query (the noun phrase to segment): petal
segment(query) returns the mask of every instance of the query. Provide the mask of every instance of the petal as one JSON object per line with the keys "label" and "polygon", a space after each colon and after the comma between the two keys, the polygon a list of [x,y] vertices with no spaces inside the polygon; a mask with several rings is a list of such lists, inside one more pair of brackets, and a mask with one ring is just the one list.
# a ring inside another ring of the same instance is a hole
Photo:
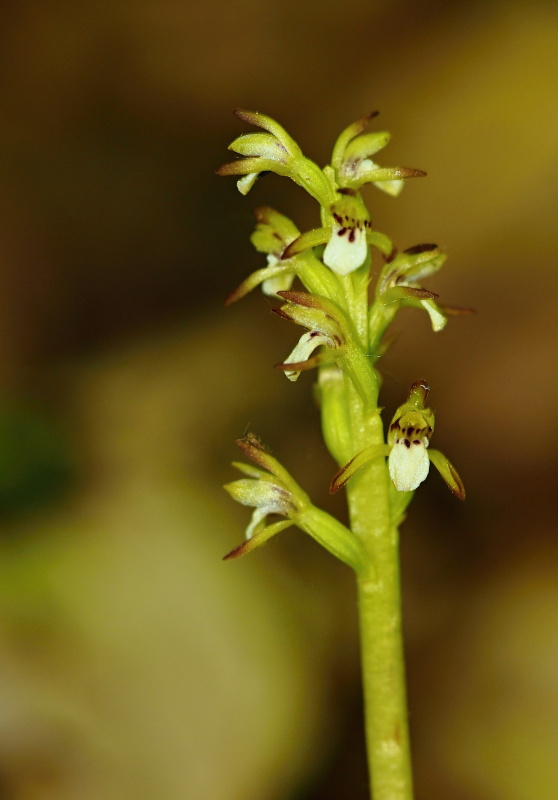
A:
{"label": "petal", "polygon": [[269,513],[273,513],[273,508],[263,507],[255,508],[249,524],[246,529],[245,533],[245,537],[248,541],[258,532],[258,528],[265,519]]}
{"label": "petal", "polygon": [[265,295],[272,296],[276,296],[281,291],[289,290],[294,280],[294,274],[286,269],[281,275],[267,280],[262,283],[262,290]]}
{"label": "petal", "polygon": [[425,444],[421,441],[416,443],[404,438],[393,446],[388,460],[390,475],[396,490],[407,492],[415,490],[425,479],[428,475],[430,462]]}
{"label": "petal", "polygon": [[287,516],[292,512],[294,505],[292,496],[286,488],[268,481],[249,478],[242,478],[225,485],[224,487],[235,500],[243,505],[267,509],[266,513],[278,513]]}
{"label": "petal", "polygon": [[273,268],[279,266],[284,266],[284,271],[263,281],[262,286],[263,293],[269,296],[277,295],[279,291],[288,291],[291,287],[294,280],[294,272],[291,271],[288,261],[281,262],[276,256],[270,254],[267,256],[268,268]]}
{"label": "petal", "polygon": [[352,227],[343,228],[336,224],[333,228],[332,233],[323,255],[323,262],[339,275],[346,275],[358,269],[366,259],[367,253],[366,231],[362,228]]}
{"label": "petal", "polygon": [[[373,132],[362,134],[354,138],[347,146],[344,153],[344,162],[342,168],[343,171],[350,171],[351,163],[357,164],[356,171],[360,168],[360,162],[367,161],[370,165],[372,162],[370,157],[384,148],[388,143],[391,137],[387,131],[381,132]],[[368,169],[373,168],[368,165]]]}
{"label": "petal", "polygon": [[286,148],[279,142],[275,136],[269,133],[253,133],[249,134],[242,134],[230,144],[228,149],[246,157],[261,157],[286,162],[288,155]]}
{"label": "petal", "polygon": [[254,173],[249,173],[240,178],[237,182],[237,186],[238,190],[242,195],[246,196],[253,187],[257,180],[259,176],[259,172],[252,172]]}
{"label": "petal", "polygon": [[405,184],[404,180],[396,179],[397,180],[375,181],[372,183],[379,189],[383,191],[389,195],[393,197],[397,197],[401,192]]}
{"label": "petal", "polygon": [[[307,361],[310,356],[321,345],[331,346],[331,340],[326,336],[316,331],[309,331],[303,335],[289,356],[285,359],[284,364],[297,363]],[[300,375],[300,371],[292,370],[294,371],[285,371],[286,377],[292,381],[296,381]]]}
{"label": "petal", "polygon": [[426,299],[421,301],[421,303],[429,315],[433,331],[438,332],[444,328],[447,322],[447,318],[440,310],[436,304],[432,299]]}

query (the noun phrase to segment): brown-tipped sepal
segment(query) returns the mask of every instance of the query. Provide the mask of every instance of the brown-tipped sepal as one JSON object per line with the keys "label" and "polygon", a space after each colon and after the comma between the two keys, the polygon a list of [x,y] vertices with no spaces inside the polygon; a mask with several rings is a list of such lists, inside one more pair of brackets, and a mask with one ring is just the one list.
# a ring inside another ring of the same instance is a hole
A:
{"label": "brown-tipped sepal", "polygon": [[374,445],[366,448],[356,455],[335,474],[330,484],[329,489],[330,493],[335,493],[345,486],[348,481],[363,467],[375,459],[384,457],[389,454],[389,446],[385,445]]}
{"label": "brown-tipped sepal", "polygon": [[223,560],[228,560],[235,559],[247,554],[257,548],[261,546],[278,533],[286,529],[294,524],[292,520],[287,519],[285,520],[280,520],[272,524],[265,527],[257,533],[254,534],[251,538],[247,539],[223,557]]}
{"label": "brown-tipped sepal", "polygon": [[438,450],[433,449],[428,451],[430,460],[436,468],[446,483],[448,487],[459,500],[464,500],[466,496],[465,487],[457,471],[445,456]]}

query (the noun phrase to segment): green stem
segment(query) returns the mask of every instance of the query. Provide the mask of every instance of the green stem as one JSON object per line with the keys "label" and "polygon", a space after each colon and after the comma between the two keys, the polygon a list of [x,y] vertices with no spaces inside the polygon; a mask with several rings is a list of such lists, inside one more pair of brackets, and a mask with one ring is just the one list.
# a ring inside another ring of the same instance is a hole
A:
{"label": "green stem", "polygon": [[413,794],[407,717],[403,649],[402,645],[397,540],[397,531],[393,528],[378,540],[376,568],[371,575],[362,574],[358,579],[361,644],[367,750],[373,800],[412,800]]}
{"label": "green stem", "polygon": [[[358,576],[358,587],[367,750],[373,800],[412,800],[413,795],[407,717],[403,648],[401,626],[401,606],[399,576],[398,533],[392,523],[389,498],[389,476],[384,459],[376,459],[359,471],[347,485],[347,490],[351,527],[366,549],[368,565]],[[354,452],[367,446],[383,443],[383,426],[378,412],[367,412],[351,382],[346,380]]]}

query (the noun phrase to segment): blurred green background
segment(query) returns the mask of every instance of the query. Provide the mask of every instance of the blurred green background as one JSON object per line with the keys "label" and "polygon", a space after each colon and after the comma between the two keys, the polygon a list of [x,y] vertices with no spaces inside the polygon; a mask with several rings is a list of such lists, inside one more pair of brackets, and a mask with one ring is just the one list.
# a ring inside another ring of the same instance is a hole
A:
{"label": "blurred green background", "polygon": [[339,130],[371,109],[381,109],[378,125],[394,137],[380,162],[425,168],[429,178],[410,182],[397,200],[368,189],[374,223],[402,248],[434,240],[450,253],[445,270],[428,284],[449,304],[475,307],[478,316],[452,319],[443,333],[432,335],[426,316],[405,311],[396,322],[401,335],[382,364],[388,419],[415,378],[427,378],[437,416],[436,443],[458,467],[470,495],[461,506],[434,474],[420,490],[402,532],[404,608],[417,800],[525,800],[558,797],[558,544],[556,534],[557,435],[553,428],[558,387],[557,349],[558,9],[555,3],[284,0],[192,3],[187,0],[144,0],[98,3],[87,0],[4,0],[0,16],[0,799],[19,800],[366,800],[367,788],[361,721],[355,595],[350,572],[293,529],[245,561],[223,564],[219,558],[241,540],[249,512],[233,504],[219,487],[233,476],[234,442],[249,422],[321,505],[343,515],[343,498],[326,496],[333,466],[321,443],[308,374],[293,386],[271,367],[291,350],[298,332],[272,316],[260,293],[225,311],[220,301],[243,277],[263,264],[248,242],[255,205],[270,204],[294,218],[302,230],[317,224],[316,207],[298,188],[274,176],[261,180],[247,199],[212,172],[229,157],[225,146],[245,128],[230,113],[236,107],[259,110],[277,118],[320,165],[326,162]]}

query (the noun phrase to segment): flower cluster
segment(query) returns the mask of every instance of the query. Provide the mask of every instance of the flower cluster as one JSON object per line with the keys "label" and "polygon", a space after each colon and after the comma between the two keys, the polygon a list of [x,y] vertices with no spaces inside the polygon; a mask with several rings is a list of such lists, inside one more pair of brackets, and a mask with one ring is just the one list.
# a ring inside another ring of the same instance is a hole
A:
{"label": "flower cluster", "polygon": [[[257,467],[239,462],[233,465],[247,477],[228,483],[225,488],[233,498],[242,504],[254,508],[251,520],[246,530],[246,540],[225,556],[225,560],[239,557],[262,545],[282,530],[295,525],[308,534],[336,557],[359,572],[365,561],[361,545],[344,525],[328,514],[315,507],[288,472],[274,457],[257,436],[250,432],[236,443],[244,453]],[[268,523],[268,516],[285,517],[274,522]]]}
{"label": "flower cluster", "polygon": [[[369,420],[380,421],[378,403],[380,381],[375,364],[387,347],[385,334],[400,308],[413,307],[426,312],[435,333],[443,329],[450,314],[470,312],[438,304],[437,294],[422,286],[422,280],[435,274],[444,264],[446,256],[435,244],[421,244],[398,252],[389,237],[375,229],[360,190],[368,183],[394,197],[400,194],[407,179],[424,176],[424,171],[406,167],[381,167],[375,162],[376,154],[388,144],[390,137],[386,131],[366,132],[367,125],[378,115],[374,111],[346,128],[335,143],[330,164],[322,168],[304,155],[295,141],[276,121],[258,112],[237,111],[235,116],[261,130],[237,137],[228,148],[240,157],[216,170],[221,175],[235,175],[240,193],[246,195],[261,176],[271,172],[290,178],[319,202],[320,226],[302,233],[291,220],[269,206],[256,209],[256,226],[250,241],[268,262],[246,278],[225,300],[229,305],[260,285],[267,296],[279,298],[284,304],[272,309],[277,315],[306,329],[290,354],[278,366],[290,381],[296,381],[302,372],[317,367],[325,442],[341,467],[332,482],[331,491],[338,491],[358,471],[374,462],[385,463],[395,492],[408,496],[425,480],[432,462],[456,496],[463,498],[465,493],[457,472],[442,454],[428,447],[434,427],[434,414],[425,404],[429,388],[423,380],[412,385],[408,400],[397,410],[385,438],[376,434],[367,442],[363,431],[380,429]],[[309,509],[318,512],[291,478],[256,440],[242,440],[238,443],[259,468],[236,465],[248,476],[225,487],[238,502],[255,507],[247,532],[248,540],[230,555],[242,554],[292,524],[307,529]],[[382,260],[371,304],[368,297],[374,250]],[[285,518],[268,526],[266,519],[272,513]],[[399,513],[407,501],[403,499],[394,501]],[[362,421],[354,422],[357,406]],[[345,554],[345,562],[356,561]]]}

